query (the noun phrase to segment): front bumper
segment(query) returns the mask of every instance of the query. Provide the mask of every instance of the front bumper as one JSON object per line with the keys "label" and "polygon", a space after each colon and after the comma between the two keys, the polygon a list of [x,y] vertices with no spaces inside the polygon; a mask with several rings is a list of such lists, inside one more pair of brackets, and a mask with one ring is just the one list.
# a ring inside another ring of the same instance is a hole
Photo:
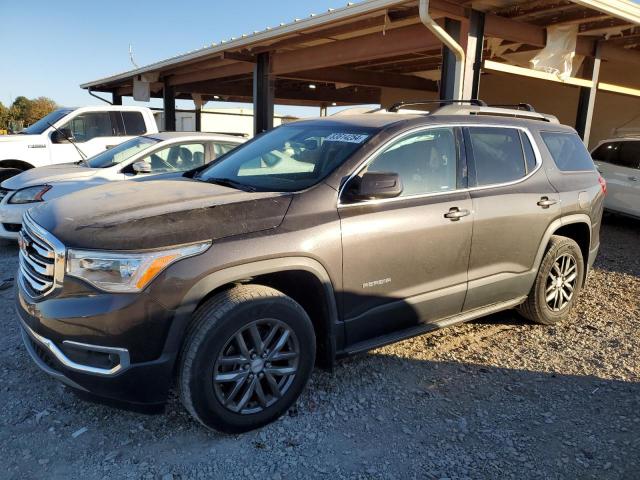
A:
{"label": "front bumper", "polygon": [[17,240],[20,226],[22,225],[22,217],[25,212],[37,204],[32,203],[30,204],[10,204],[5,200],[0,205],[0,238]]}
{"label": "front bumper", "polygon": [[[74,298],[57,298],[34,304],[25,298],[19,287],[16,308],[20,323],[23,341],[28,352],[38,367],[48,374],[73,388],[105,399],[139,405],[158,405],[164,403],[171,385],[176,352],[164,352],[164,336],[161,345],[152,345],[154,327],[158,327],[158,317],[146,318],[150,323],[143,322],[143,326],[152,336],[147,338],[149,349],[141,352],[142,345],[137,340],[135,318],[131,318],[131,314],[136,311],[135,305],[124,305],[114,301],[104,312],[104,303],[97,302],[95,316],[76,316]],[[133,330],[120,335],[99,332],[106,318],[111,320],[113,326],[116,330],[124,321],[133,321]],[[148,360],[149,351],[158,350],[159,354]],[[122,342],[122,346],[113,346],[114,342]],[[92,334],[86,333],[93,323]]]}

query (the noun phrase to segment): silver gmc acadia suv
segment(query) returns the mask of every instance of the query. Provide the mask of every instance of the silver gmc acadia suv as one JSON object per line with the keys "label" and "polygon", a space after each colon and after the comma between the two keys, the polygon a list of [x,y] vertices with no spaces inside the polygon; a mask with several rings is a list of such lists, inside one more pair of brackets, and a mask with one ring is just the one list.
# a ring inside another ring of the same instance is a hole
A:
{"label": "silver gmc acadia suv", "polygon": [[20,238],[20,268],[16,304],[26,348],[41,369],[79,391],[121,403],[161,405],[174,385],[188,411],[205,426],[231,433],[255,429],[279,417],[296,401],[316,364],[329,369],[338,358],[514,307],[530,320],[550,325],[569,317],[599,248],[599,231],[606,187],[577,133],[551,116],[536,113],[530,106],[490,107],[479,101],[398,104],[388,110],[294,122],[264,133],[220,158],[216,163],[193,170],[176,179],[141,182],[119,182],[74,193],[33,208],[25,216]]}

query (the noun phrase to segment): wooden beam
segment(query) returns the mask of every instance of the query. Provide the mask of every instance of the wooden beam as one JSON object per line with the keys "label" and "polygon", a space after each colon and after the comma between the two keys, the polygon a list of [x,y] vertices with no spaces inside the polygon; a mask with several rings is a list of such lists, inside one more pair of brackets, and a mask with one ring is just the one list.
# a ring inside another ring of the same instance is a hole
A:
{"label": "wooden beam", "polygon": [[442,44],[424,25],[420,24],[386,31],[386,34],[376,33],[288,52],[276,53],[273,57],[273,74],[280,75],[298,71],[302,71],[382,58],[393,55],[398,55],[431,49]]}
{"label": "wooden beam", "polygon": [[580,91],[575,128],[585,144],[588,146],[590,137],[596,97],[599,80],[600,68],[601,61],[600,54],[601,45],[597,45],[594,59],[589,58],[585,59],[590,65],[592,85],[591,87],[581,87]]}
{"label": "wooden beam", "polygon": [[179,75],[175,75],[169,78],[169,85],[180,85],[202,81],[248,74],[253,72],[254,66],[252,63],[242,62],[216,67],[191,73],[186,73]]}
{"label": "wooden beam", "polygon": [[319,82],[335,83],[335,82],[355,85],[375,87],[385,87],[429,91],[437,91],[437,83],[433,81],[414,76],[386,73],[364,70],[357,70],[340,67],[330,67],[332,68],[317,69],[286,74],[281,77],[286,78],[298,79]]}
{"label": "wooden beam", "polygon": [[241,62],[254,63],[257,61],[255,56],[241,53],[233,52],[223,52],[223,59],[228,60],[232,60]]}

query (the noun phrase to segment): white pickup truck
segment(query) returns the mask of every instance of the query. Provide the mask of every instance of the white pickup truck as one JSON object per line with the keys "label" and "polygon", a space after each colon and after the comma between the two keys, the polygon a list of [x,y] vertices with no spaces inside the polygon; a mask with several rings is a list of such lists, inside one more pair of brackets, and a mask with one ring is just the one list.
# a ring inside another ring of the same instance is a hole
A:
{"label": "white pickup truck", "polygon": [[28,169],[54,164],[75,162],[91,157],[124,141],[136,136],[158,132],[157,124],[149,108],[121,106],[113,106],[92,106],[77,108],[63,108],[56,110],[15,135],[0,136],[0,181]]}

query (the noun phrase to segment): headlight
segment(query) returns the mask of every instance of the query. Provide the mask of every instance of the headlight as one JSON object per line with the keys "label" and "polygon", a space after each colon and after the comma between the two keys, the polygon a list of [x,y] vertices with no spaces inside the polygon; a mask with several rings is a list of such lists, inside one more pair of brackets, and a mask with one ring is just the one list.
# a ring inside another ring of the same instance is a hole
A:
{"label": "headlight", "polygon": [[8,203],[13,204],[21,204],[37,202],[41,202],[44,194],[52,188],[50,185],[42,185],[38,186],[30,187],[16,191],[9,199]]}
{"label": "headlight", "polygon": [[210,246],[211,242],[204,242],[165,250],[137,253],[102,252],[96,251],[68,250],[66,274],[85,280],[100,289],[111,292],[138,292],[143,290],[159,273],[178,260],[197,255],[204,252]]}

